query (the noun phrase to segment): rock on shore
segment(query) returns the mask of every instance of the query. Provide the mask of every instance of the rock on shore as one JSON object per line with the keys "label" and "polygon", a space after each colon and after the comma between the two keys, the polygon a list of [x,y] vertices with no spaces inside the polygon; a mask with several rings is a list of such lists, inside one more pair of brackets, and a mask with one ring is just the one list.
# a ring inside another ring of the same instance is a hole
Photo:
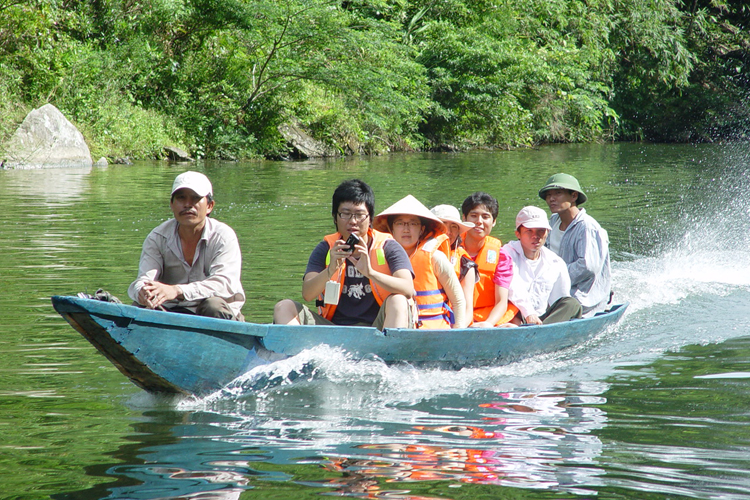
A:
{"label": "rock on shore", "polygon": [[0,164],[4,168],[37,168],[60,167],[91,167],[93,163],[89,149],[80,131],[52,104],[47,104],[30,112],[11,138],[2,148],[5,153],[0,160]]}

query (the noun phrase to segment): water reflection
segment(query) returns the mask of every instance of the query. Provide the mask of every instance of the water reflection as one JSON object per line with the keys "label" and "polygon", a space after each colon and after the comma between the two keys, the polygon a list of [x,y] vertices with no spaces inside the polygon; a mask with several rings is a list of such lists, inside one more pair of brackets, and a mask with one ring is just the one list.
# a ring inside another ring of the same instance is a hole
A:
{"label": "water reflection", "polygon": [[90,468],[88,474],[109,479],[110,482],[85,489],[52,495],[55,500],[85,499],[113,499],[152,500],[183,499],[220,500],[237,500],[248,487],[250,478],[255,475],[249,465],[254,460],[269,459],[265,454],[245,455],[236,444],[220,439],[221,429],[214,425],[203,423],[205,415],[200,413],[164,412],[145,412],[146,420],[132,424],[133,433],[128,443],[111,453],[114,464]]}
{"label": "water reflection", "polygon": [[[603,384],[590,384],[586,387],[565,384],[552,391],[487,394],[486,402],[475,405],[473,417],[458,417],[441,425],[414,425],[404,421],[389,426],[378,435],[362,431],[378,424],[363,419],[368,411],[355,412],[329,422],[314,420],[316,412],[323,420],[326,415],[311,408],[305,421],[296,420],[287,410],[285,420],[278,420],[273,417],[278,408],[258,414],[257,408],[236,408],[233,413],[194,412],[174,415],[178,422],[166,433],[150,424],[136,424],[134,428],[142,433],[138,444],[124,447],[113,456],[124,459],[124,464],[109,467],[105,476],[122,478],[99,498],[165,499],[184,498],[235,500],[247,489],[262,488],[269,480],[301,478],[305,482],[303,488],[318,487],[334,494],[367,498],[397,498],[402,499],[437,498],[412,494],[407,483],[436,481],[467,485],[498,485],[537,490],[587,491],[585,487],[600,483],[597,478],[601,471],[589,466],[601,451],[601,444],[593,432],[606,424],[606,417],[600,407],[605,401],[601,394],[607,387]],[[331,448],[329,453],[301,457],[296,453],[305,449],[321,450]],[[311,467],[326,470],[326,479],[309,479],[321,475],[313,473]],[[286,427],[297,431],[280,432]],[[94,498],[87,493],[81,498]]]}
{"label": "water reflection", "polygon": [[79,168],[31,169],[15,169],[2,172],[2,183],[0,183],[0,192],[5,200],[9,197],[25,201],[34,206],[45,204],[52,206],[69,205],[83,198],[86,193],[89,182],[88,178],[92,171],[92,167]]}
{"label": "water reflection", "polygon": [[[416,426],[401,434],[418,437],[412,442],[362,444],[355,447],[367,457],[342,456],[326,462],[327,469],[343,472],[348,480],[341,487],[342,493],[351,494],[359,492],[364,484],[373,489],[377,478],[384,478],[389,482],[405,482],[446,480],[472,484],[487,484],[536,489],[562,489],[580,492],[586,487],[602,483],[598,478],[603,472],[593,467],[595,458],[601,454],[602,444],[592,432],[605,426],[606,417],[603,411],[595,406],[606,402],[604,398],[590,393],[585,396],[572,396],[561,393],[502,393],[497,400],[478,405],[485,410],[485,426],[462,425]],[[444,442],[441,446],[429,443]],[[602,384],[599,391],[607,390]]]}
{"label": "water reflection", "polygon": [[[0,196],[21,211],[20,227],[17,233],[12,226],[5,228],[19,245],[18,249],[39,248],[45,249],[50,256],[78,246],[76,237],[55,227],[58,220],[62,222],[73,219],[78,215],[71,209],[87,195],[91,167],[85,168],[74,168],[15,170],[2,172],[2,182],[0,182]],[[49,261],[48,265],[56,267],[57,262]]]}
{"label": "water reflection", "polygon": [[[237,500],[245,489],[241,486],[248,485],[248,479],[242,474],[226,470],[188,470],[180,468],[153,467],[143,469],[137,476],[145,482],[136,490],[116,490],[109,498],[118,499],[122,498],[160,500],[185,499],[216,500]],[[217,489],[209,489],[215,485]]]}

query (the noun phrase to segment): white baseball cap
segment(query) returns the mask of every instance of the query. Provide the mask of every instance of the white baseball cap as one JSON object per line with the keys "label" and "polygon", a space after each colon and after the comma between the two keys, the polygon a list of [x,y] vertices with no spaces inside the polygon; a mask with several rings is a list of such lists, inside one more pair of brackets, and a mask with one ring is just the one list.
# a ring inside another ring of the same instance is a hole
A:
{"label": "white baseball cap", "polygon": [[526,206],[520,210],[516,218],[516,228],[523,226],[530,229],[536,229],[540,228],[548,230],[551,230],[546,213],[543,209],[535,206]]}
{"label": "white baseball cap", "polygon": [[213,193],[212,185],[208,178],[204,174],[193,171],[187,171],[177,176],[173,183],[171,195],[173,194],[178,190],[184,188],[192,190],[199,196],[203,197]]}

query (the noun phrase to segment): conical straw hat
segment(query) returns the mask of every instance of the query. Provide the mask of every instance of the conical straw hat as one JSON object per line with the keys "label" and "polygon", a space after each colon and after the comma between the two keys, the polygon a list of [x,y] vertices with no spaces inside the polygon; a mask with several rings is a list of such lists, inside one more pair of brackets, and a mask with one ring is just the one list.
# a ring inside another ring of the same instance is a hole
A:
{"label": "conical straw hat", "polygon": [[383,232],[390,232],[388,225],[388,216],[393,215],[414,215],[420,217],[424,225],[428,226],[428,230],[433,230],[436,235],[445,234],[447,231],[445,224],[424,205],[412,195],[408,195],[392,205],[376,216],[373,225],[374,229]]}

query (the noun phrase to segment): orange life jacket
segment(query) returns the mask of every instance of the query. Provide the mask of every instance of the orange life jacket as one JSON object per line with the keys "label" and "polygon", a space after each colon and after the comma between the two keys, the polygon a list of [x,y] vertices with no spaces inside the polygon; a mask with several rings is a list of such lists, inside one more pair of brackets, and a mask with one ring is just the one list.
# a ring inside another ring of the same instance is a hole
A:
{"label": "orange life jacket", "polygon": [[495,303],[495,286],[492,280],[499,258],[499,253],[502,247],[502,243],[499,239],[488,236],[479,252],[473,259],[477,264],[479,276],[479,280],[476,284],[474,290],[474,309],[490,306],[493,307]]}
{"label": "orange life jacket", "polygon": [[[384,251],[384,244],[388,240],[393,238],[390,234],[377,231],[370,228],[368,231],[370,266],[376,271],[391,275],[390,269],[386,261]],[[318,309],[320,315],[329,320],[333,317],[337,304],[324,304],[324,297],[321,295],[318,300]],[[345,259],[343,264],[331,277],[330,281],[335,281],[339,283],[339,298],[342,292],[343,285],[346,274],[347,259]],[[374,298],[380,306],[385,299],[391,293],[369,280]],[[343,239],[340,233],[335,233],[324,236],[324,240],[329,244],[329,251],[326,258],[326,265],[330,264],[330,248],[332,248],[337,240]]]}
{"label": "orange life jacket", "polygon": [[449,329],[454,321],[453,313],[448,303],[447,295],[434,272],[431,258],[436,250],[447,251],[447,236],[441,235],[435,238],[428,236],[412,255],[410,259],[415,276],[414,281],[414,286],[416,294],[415,301],[417,306],[418,318],[417,322],[418,328],[429,329]]}
{"label": "orange life jacket", "polygon": [[[478,267],[479,279],[474,288],[474,311],[473,318],[474,322],[485,321],[488,317],[495,305],[495,285],[492,280],[500,257],[500,251],[502,247],[501,241],[493,237],[489,236],[485,238],[485,243],[474,259]],[[504,324],[510,321],[518,311],[515,305],[509,302],[506,312],[496,325]]]}
{"label": "orange life jacket", "polygon": [[[501,325],[510,322],[516,315],[519,311],[517,307],[513,303],[509,301],[507,304],[507,308],[504,314],[495,324],[495,326]],[[489,316],[494,306],[490,307],[485,307],[477,309],[474,309],[474,321],[476,322],[485,321]]]}

